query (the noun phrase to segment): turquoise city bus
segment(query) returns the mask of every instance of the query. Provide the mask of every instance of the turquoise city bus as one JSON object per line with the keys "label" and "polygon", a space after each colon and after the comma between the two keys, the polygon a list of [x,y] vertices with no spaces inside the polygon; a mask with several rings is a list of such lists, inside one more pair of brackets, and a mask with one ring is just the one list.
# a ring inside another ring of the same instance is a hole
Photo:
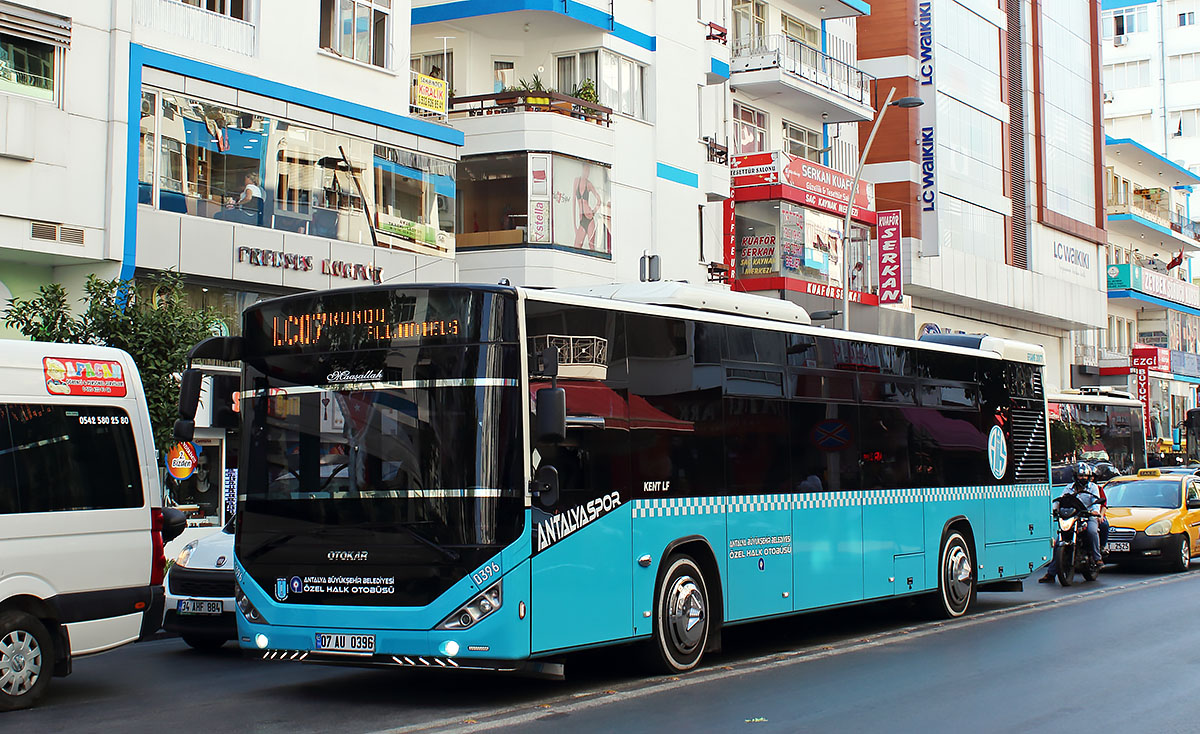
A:
{"label": "turquoise city bus", "polygon": [[[242,361],[240,494],[235,549],[240,645],[277,660],[562,673],[563,654],[594,646],[636,642],[658,668],[680,672],[695,667],[728,625],[887,598],[919,594],[942,617],[964,615],[979,589],[1012,589],[1049,559],[1050,490],[1042,348],[982,336],[944,335],[918,342],[812,327],[803,309],[783,301],[663,282],[562,290],[456,284],[379,286],[301,294],[258,303],[245,311],[242,336],[209,339],[192,356]],[[180,435],[186,437],[196,380],[185,372]]]}

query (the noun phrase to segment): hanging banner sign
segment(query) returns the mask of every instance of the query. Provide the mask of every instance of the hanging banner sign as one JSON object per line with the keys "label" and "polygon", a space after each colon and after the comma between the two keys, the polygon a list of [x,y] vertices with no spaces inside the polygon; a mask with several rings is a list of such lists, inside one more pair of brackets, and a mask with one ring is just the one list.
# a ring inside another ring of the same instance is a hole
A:
{"label": "hanging banner sign", "polygon": [[448,86],[446,81],[438,78],[418,73],[415,76],[413,84],[412,105],[417,108],[442,115],[447,115]]}
{"label": "hanging banner sign", "polygon": [[195,445],[189,442],[175,444],[166,454],[166,468],[171,477],[178,481],[183,481],[192,476],[198,465],[198,453]]}
{"label": "hanging banner sign", "polygon": [[921,225],[920,257],[931,257],[940,255],[940,234],[938,224],[937,144],[936,127],[937,118],[936,69],[934,34],[934,2],[922,1],[916,4],[915,24],[918,29],[918,75],[919,95],[924,103],[918,111],[919,189],[919,218]]}
{"label": "hanging banner sign", "polygon": [[877,235],[879,250],[879,300],[880,304],[901,303],[903,299],[901,250],[901,210],[877,212]]}
{"label": "hanging banner sign", "polygon": [[723,241],[724,263],[732,272],[736,264],[737,258],[736,246],[737,242],[735,224],[735,217],[734,198],[730,197],[723,201]]}

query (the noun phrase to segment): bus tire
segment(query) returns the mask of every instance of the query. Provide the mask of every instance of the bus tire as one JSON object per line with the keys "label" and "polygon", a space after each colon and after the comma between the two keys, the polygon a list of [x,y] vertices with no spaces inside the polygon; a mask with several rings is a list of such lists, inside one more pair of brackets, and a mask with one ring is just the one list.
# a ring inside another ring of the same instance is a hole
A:
{"label": "bus tire", "polygon": [[38,619],[23,611],[11,610],[0,614],[0,711],[9,711],[32,707],[45,694],[54,670],[55,658],[52,638],[44,625]]}
{"label": "bus tire", "polygon": [[949,529],[943,538],[938,559],[938,586],[935,595],[930,601],[930,610],[936,618],[953,619],[964,615],[975,597],[977,589],[977,578],[974,559],[970,545],[958,529]]}
{"label": "bus tire", "polygon": [[647,657],[652,668],[666,673],[681,673],[695,668],[701,659],[710,634],[711,620],[707,587],[699,566],[689,555],[672,555],[667,561],[656,591],[653,618],[652,646]]}

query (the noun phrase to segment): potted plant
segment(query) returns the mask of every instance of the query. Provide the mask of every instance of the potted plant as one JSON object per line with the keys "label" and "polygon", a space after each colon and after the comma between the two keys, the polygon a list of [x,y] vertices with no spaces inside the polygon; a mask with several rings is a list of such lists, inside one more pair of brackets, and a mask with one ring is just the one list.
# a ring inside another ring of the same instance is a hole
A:
{"label": "potted plant", "polygon": [[[593,104],[599,104],[599,100],[594,80],[587,78],[582,81],[575,89],[571,95],[582,101]],[[601,121],[597,112],[591,108],[579,106],[580,117],[596,119],[599,124]]]}
{"label": "potted plant", "polygon": [[538,74],[535,74],[529,82],[524,79],[519,80],[520,86],[525,93],[525,99],[526,105],[549,105],[549,97],[544,95],[549,91],[544,85]]}
{"label": "potted plant", "polygon": [[518,93],[522,91],[519,87],[511,86],[506,86],[500,92],[500,96],[495,101],[496,106],[514,106],[519,102],[520,96]]}

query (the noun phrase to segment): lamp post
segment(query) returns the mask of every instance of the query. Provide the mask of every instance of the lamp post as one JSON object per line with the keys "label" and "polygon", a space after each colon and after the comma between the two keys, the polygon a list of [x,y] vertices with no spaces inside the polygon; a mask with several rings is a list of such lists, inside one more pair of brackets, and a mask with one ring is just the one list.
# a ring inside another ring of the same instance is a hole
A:
{"label": "lamp post", "polygon": [[877,116],[865,146],[862,150],[850,191],[843,227],[842,269],[843,281],[843,305],[842,326],[843,330],[849,330],[849,296],[851,269],[849,260],[851,216],[858,185],[870,148],[888,107],[914,108],[922,105],[924,101],[917,97],[905,97],[892,101],[896,89],[892,86]]}

